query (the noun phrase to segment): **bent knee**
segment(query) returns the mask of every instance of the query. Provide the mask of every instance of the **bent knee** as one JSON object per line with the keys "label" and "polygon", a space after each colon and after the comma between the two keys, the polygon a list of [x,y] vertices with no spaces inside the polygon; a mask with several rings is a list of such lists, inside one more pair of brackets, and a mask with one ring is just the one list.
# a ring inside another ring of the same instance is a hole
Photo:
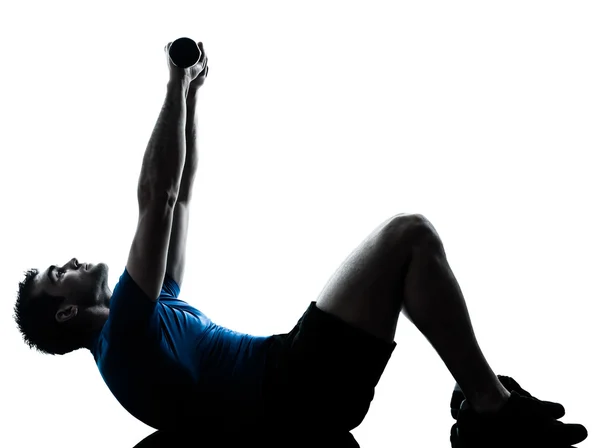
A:
{"label": "bent knee", "polygon": [[412,214],[400,214],[391,218],[385,231],[393,241],[400,244],[425,244],[429,247],[443,249],[441,239],[435,228],[429,220],[423,214],[414,213]]}

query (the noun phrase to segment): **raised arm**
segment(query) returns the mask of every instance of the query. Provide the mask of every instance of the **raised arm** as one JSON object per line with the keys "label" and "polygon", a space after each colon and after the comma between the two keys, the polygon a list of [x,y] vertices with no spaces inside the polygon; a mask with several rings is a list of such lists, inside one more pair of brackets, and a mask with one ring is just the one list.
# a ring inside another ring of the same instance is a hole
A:
{"label": "raised arm", "polygon": [[179,193],[186,152],[185,137],[186,109],[186,96],[191,82],[196,78],[203,67],[195,66],[188,69],[181,69],[173,65],[168,55],[169,44],[165,49],[170,75],[165,100],[144,155],[137,190],[139,213],[137,229],[131,246],[126,268],[128,272],[136,283],[153,302],[157,300],[161,290],[166,268],[166,262],[175,206]]}
{"label": "raised arm", "polygon": [[204,69],[190,84],[186,101],[186,127],[185,131],[186,149],[185,164],[180,184],[178,197],[173,216],[173,221],[168,252],[166,272],[181,287],[185,269],[186,250],[189,222],[189,212],[194,182],[198,165],[198,154],[197,141],[198,123],[197,114],[198,92],[208,74],[207,58],[202,43],[198,43],[202,54]]}

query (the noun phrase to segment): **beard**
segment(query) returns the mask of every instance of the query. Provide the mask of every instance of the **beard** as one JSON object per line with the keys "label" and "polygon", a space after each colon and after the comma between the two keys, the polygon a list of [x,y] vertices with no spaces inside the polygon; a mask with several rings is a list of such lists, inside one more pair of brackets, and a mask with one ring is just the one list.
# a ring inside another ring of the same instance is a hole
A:
{"label": "beard", "polygon": [[82,296],[79,302],[80,305],[84,307],[92,307],[100,305],[108,306],[110,300],[110,296],[107,285],[108,277],[108,266],[104,263],[99,263],[91,266],[87,273],[89,277],[90,286],[87,293]]}

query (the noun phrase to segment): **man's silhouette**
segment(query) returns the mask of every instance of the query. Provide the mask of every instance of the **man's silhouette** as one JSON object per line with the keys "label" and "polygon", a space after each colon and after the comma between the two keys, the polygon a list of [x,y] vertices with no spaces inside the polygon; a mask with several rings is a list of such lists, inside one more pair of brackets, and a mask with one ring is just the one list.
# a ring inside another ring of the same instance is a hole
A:
{"label": "man's silhouette", "polygon": [[461,290],[448,264],[441,239],[430,222],[420,214],[398,214],[382,223],[351,253],[289,333],[258,337],[233,331],[212,322],[208,316],[178,298],[183,279],[190,200],[197,166],[196,121],[195,104],[208,72],[207,58],[201,42],[202,59],[190,69],[177,68],[168,57],[169,46],[165,47],[170,74],[166,98],[145,153],[138,184],[139,219],[126,266],[112,292],[108,287],[106,264],[84,264],[74,258],[64,265],[29,271],[20,287],[14,316],[27,343],[45,353],[64,354],[83,347],[91,350],[103,379],[118,401],[136,418],[157,429],[176,432],[192,429],[200,434],[225,435],[262,431],[272,434],[346,434],[362,422],[373,400],[375,388],[396,346],[394,337],[401,312],[427,337],[459,385],[458,436],[474,446],[489,446],[498,440],[516,447],[520,442],[541,445],[552,439],[576,444],[588,435],[582,425],[565,425],[555,419],[565,412],[559,404],[539,401],[498,377],[491,369],[478,345]]}

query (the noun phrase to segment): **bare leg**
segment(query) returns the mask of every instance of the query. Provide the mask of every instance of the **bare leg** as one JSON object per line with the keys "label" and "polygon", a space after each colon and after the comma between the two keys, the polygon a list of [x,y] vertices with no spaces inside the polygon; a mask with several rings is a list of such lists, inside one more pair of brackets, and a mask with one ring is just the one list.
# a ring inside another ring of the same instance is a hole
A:
{"label": "bare leg", "polygon": [[477,412],[492,412],[499,409],[508,399],[510,394],[500,382],[486,360],[478,344],[470,319],[467,307],[459,285],[448,263],[441,240],[429,222],[425,221],[425,230],[412,247],[408,271],[405,279],[404,288],[403,312],[428,340],[437,352],[461,388],[467,400]]}
{"label": "bare leg", "polygon": [[381,224],[353,251],[328,282],[317,301],[318,308],[387,342],[394,340],[398,318],[401,310],[430,342],[460,386],[467,399],[477,412],[495,411],[509,398],[509,393],[500,382],[485,359],[475,337],[465,302],[459,286],[447,262],[442,243],[432,224],[420,215],[400,214]]}

